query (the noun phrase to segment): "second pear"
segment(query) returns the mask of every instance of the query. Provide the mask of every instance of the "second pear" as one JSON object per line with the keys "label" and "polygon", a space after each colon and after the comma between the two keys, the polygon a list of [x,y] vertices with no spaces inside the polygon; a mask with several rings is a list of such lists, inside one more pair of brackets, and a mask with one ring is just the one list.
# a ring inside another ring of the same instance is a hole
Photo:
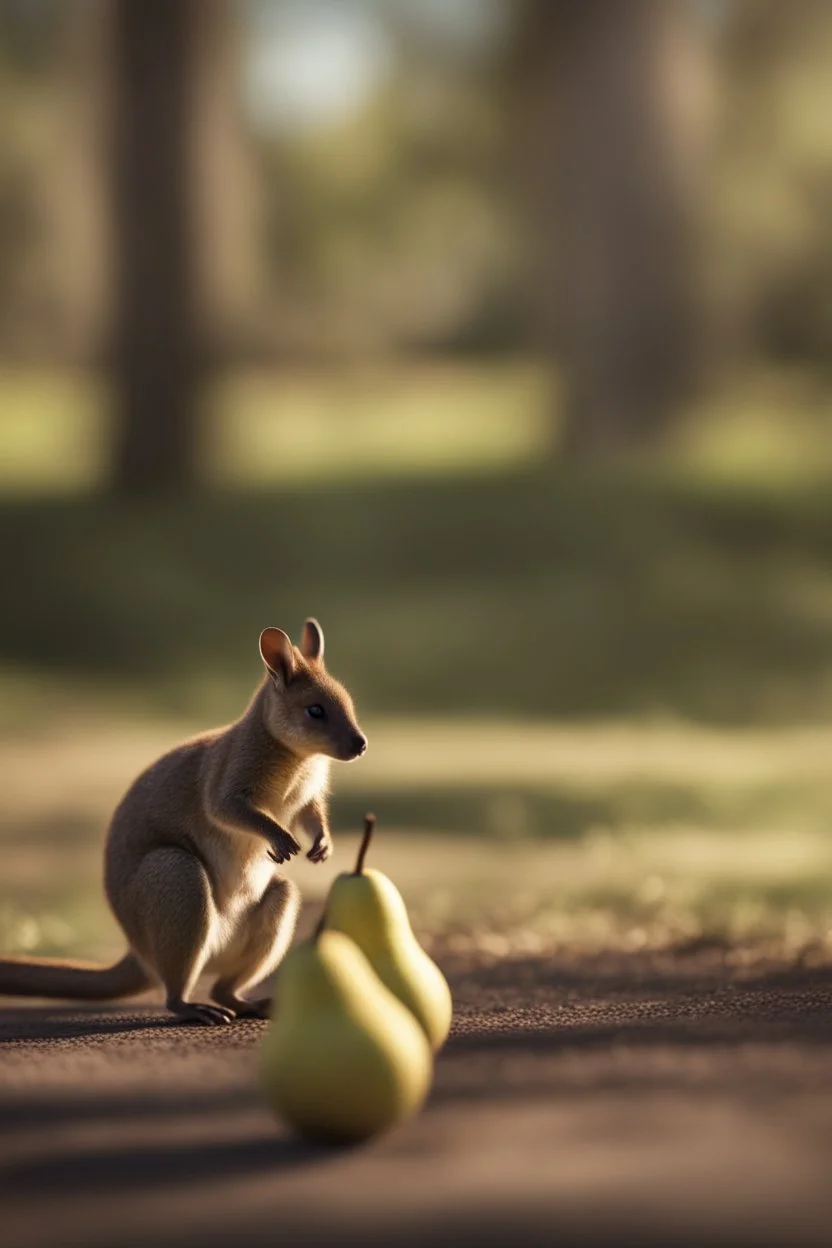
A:
{"label": "second pear", "polygon": [[452,1000],[449,986],[442,972],[419,944],[412,930],[403,898],[393,883],[385,874],[372,868],[364,869],[364,859],[375,821],[369,815],[355,873],[341,873],[332,885],[326,905],[326,927],[345,933],[358,945],[383,983],[410,1009],[422,1026],[434,1051],[438,1050],[447,1038],[452,1018]]}

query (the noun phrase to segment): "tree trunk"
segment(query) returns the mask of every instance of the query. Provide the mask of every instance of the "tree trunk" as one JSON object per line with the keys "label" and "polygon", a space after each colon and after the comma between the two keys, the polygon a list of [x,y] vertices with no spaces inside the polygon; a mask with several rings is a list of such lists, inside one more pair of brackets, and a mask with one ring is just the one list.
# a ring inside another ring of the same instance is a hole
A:
{"label": "tree trunk", "polygon": [[193,84],[198,24],[203,16],[198,0],[112,0],[114,139],[112,155],[112,198],[115,256],[114,367],[119,409],[113,471],[113,488],[128,494],[188,487],[195,477],[196,397],[203,370],[194,293],[195,281],[191,153]]}
{"label": "tree trunk", "polygon": [[648,441],[669,423],[690,388],[696,366],[695,223],[704,82],[690,23],[678,0],[529,0],[520,44],[518,110],[520,172],[533,242],[532,296],[539,342],[563,366],[567,403],[561,447],[576,454],[604,451]]}

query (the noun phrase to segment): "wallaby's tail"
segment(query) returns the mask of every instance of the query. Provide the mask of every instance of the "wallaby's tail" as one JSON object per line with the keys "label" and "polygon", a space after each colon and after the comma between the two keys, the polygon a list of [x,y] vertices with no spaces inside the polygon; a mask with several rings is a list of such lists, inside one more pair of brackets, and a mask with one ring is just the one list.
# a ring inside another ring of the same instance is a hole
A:
{"label": "wallaby's tail", "polygon": [[39,959],[0,959],[0,995],[27,996],[76,1000],[108,1000],[136,994],[151,986],[152,980],[133,953],[127,953],[119,962],[111,966],[100,966],[92,963]]}

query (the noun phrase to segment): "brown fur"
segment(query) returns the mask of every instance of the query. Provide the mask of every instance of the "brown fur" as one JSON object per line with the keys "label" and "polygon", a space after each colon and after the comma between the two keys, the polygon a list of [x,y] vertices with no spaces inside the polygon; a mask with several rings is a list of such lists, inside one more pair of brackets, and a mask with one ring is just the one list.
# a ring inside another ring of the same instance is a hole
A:
{"label": "brown fur", "polygon": [[[312,843],[307,856],[315,863],[329,858],[332,845],[327,816],[328,760],[355,758],[366,748],[348,692],[326,672],[323,662],[323,633],[315,620],[305,622],[300,649],[279,629],[265,629],[259,645],[267,673],[243,715],[232,725],[196,736],[167,753],[138,776],[113,814],[105,852],[105,886],[109,902],[128,939],[130,952],[112,968],[30,960],[0,960],[0,994],[106,999],[137,993],[159,979],[166,987],[168,1008],[178,1016],[205,1022],[223,1022],[241,1014],[263,1014],[269,1003],[247,1001],[239,994],[271,973],[280,961],[292,937],[299,904],[298,887],[276,868],[301,850],[292,830],[302,830]],[[189,996],[203,971],[216,976],[211,1005],[191,1002]],[[307,712],[310,706],[322,707],[325,717],[312,720]]]}

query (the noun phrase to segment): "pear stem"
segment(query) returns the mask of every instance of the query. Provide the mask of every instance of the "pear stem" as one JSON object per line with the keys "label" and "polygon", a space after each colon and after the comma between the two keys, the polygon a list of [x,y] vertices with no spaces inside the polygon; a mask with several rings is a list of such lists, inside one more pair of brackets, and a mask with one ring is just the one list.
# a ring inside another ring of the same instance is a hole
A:
{"label": "pear stem", "polygon": [[364,832],[356,862],[354,874],[359,875],[363,874],[364,863],[369,846],[374,830],[376,822],[375,814],[369,813],[365,816],[364,825]]}
{"label": "pear stem", "polygon": [[316,925],[311,939],[313,944],[317,943],[318,939],[326,927],[327,914],[325,908],[324,908]]}

